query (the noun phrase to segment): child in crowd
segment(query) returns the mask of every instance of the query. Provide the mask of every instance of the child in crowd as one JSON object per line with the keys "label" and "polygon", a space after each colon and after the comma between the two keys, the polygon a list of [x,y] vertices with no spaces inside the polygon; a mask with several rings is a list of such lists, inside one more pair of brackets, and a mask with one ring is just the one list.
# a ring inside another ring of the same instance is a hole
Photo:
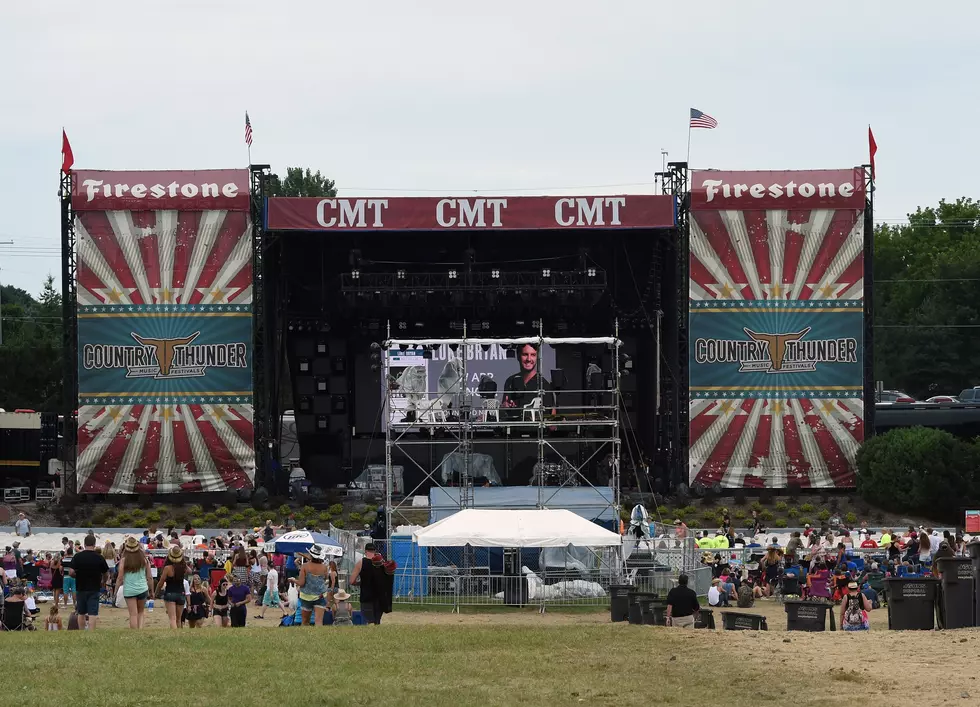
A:
{"label": "child in crowd", "polygon": [[351,595],[345,591],[341,589],[332,594],[334,620],[333,623],[336,626],[352,626],[352,606],[349,600]]}
{"label": "child in crowd", "polygon": [[45,621],[45,629],[48,631],[58,631],[63,630],[62,622],[57,604],[53,604],[50,609],[49,614]]}

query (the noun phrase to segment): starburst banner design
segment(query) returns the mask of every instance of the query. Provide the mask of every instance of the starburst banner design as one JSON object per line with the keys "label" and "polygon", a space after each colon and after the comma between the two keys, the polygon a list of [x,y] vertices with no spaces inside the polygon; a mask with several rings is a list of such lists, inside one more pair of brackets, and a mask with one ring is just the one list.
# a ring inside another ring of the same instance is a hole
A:
{"label": "starburst banner design", "polygon": [[211,170],[178,172],[72,172],[77,249],[78,369],[79,392],[77,476],[80,493],[144,493],[205,492],[252,488],[255,470],[252,392],[252,243],[247,170]]}
{"label": "starburst banner design", "polygon": [[864,437],[863,354],[865,181],[862,169],[797,172],[692,172],[689,294],[690,482],[727,487],[853,487],[856,453]]}

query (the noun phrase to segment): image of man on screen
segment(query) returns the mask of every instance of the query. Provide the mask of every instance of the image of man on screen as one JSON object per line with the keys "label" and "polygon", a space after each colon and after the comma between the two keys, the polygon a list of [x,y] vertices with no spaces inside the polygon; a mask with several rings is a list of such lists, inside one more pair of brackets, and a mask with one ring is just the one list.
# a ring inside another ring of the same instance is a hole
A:
{"label": "image of man on screen", "polygon": [[521,409],[531,404],[534,399],[539,396],[539,388],[544,391],[542,403],[543,410],[549,410],[552,415],[556,414],[554,393],[550,382],[542,375],[539,382],[537,367],[538,359],[538,348],[531,344],[525,344],[518,349],[517,356],[519,367],[519,372],[507,378],[504,384],[502,407],[511,410],[515,410],[519,413],[507,415],[513,419],[522,419]]}

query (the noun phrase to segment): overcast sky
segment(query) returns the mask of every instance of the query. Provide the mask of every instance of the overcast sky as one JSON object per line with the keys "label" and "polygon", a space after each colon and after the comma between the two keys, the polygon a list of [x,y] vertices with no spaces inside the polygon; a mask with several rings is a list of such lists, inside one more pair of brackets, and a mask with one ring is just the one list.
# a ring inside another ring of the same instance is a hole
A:
{"label": "overcast sky", "polygon": [[900,219],[917,206],[976,193],[978,90],[977,3],[943,1],[941,13],[924,13],[922,2],[717,2],[497,0],[490,3],[433,0],[360,2],[216,0],[84,3],[47,0],[4,4],[0,22],[0,237],[16,246],[0,246],[0,280],[36,293],[46,273],[60,274],[57,186],[62,126],[66,126],[78,167],[112,169],[244,168],[243,113],[248,109],[254,128],[253,162],[318,168],[336,180],[343,195],[470,192],[649,192],[665,148],[673,161],[685,159],[688,109],[694,106],[718,119],[719,129],[693,132],[691,166],[735,169],[840,168],[867,162],[867,124],[873,125],[879,147],[876,219]]}

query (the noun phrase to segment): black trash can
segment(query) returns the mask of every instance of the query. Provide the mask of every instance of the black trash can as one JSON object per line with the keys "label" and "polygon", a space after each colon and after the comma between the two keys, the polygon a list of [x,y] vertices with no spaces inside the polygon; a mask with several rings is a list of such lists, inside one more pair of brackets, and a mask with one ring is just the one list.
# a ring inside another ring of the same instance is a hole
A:
{"label": "black trash can", "polygon": [[643,615],[640,602],[647,601],[651,601],[658,598],[659,594],[648,592],[641,592],[633,591],[628,594],[629,601],[628,612],[628,619],[629,623],[638,625],[643,623]]}
{"label": "black trash can", "polygon": [[524,606],[528,601],[528,583],[526,575],[519,577],[503,577],[504,587],[503,591],[504,597],[504,604],[510,606]]}
{"label": "black trash can", "polygon": [[889,577],[884,579],[888,602],[888,626],[890,630],[932,630],[935,625],[935,610],[938,593],[939,580],[932,577]]}
{"label": "black trash can", "polygon": [[737,612],[725,612],[721,612],[723,626],[724,630],[768,630],[766,616],[760,615]]}
{"label": "black trash can", "polygon": [[826,630],[828,613],[830,617],[830,631],[836,630],[836,625],[834,620],[833,605],[826,602],[799,600],[786,600],[784,606],[787,617],[787,631],[821,632]]}
{"label": "black trash can", "polygon": [[949,629],[972,627],[975,625],[974,568],[971,558],[955,557],[953,558],[941,558],[937,561],[938,569],[941,574],[941,615],[943,622],[942,627]]}
{"label": "black trash can", "polygon": [[715,630],[716,627],[714,617],[713,610],[708,608],[701,608],[696,616],[695,623],[695,628]]}
{"label": "black trash can", "polygon": [[[973,565],[975,579],[980,582],[980,542],[976,541],[971,541],[967,546]],[[975,625],[980,625],[980,591],[976,591],[979,587],[975,586],[975,609],[974,613],[975,621]]]}
{"label": "black trash can", "polygon": [[619,622],[628,621],[629,615],[630,593],[636,588],[631,585],[610,585],[610,617],[612,622]]}
{"label": "black trash can", "polygon": [[645,625],[653,625],[666,626],[666,603],[660,599],[646,597],[638,600],[641,612],[641,622]]}

